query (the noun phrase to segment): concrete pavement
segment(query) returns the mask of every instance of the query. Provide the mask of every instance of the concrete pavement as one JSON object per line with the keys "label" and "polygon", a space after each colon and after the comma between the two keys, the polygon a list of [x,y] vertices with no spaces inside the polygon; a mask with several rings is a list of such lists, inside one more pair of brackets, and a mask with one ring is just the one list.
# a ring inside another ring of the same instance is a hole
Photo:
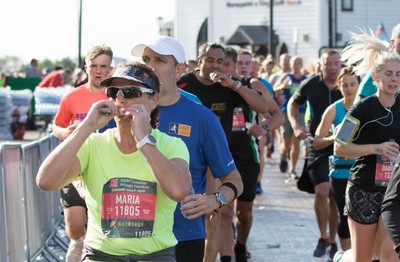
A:
{"label": "concrete pavement", "polygon": [[[314,195],[302,192],[297,189],[295,182],[285,183],[288,174],[282,174],[279,169],[279,153],[275,151],[271,158],[266,160],[262,182],[263,194],[257,196],[254,205],[253,213],[254,217],[253,226],[249,238],[247,246],[251,254],[250,262],[273,262],[302,261],[306,262],[313,261],[329,261],[329,257],[315,258],[312,255],[318,240],[319,234],[313,208],[313,203]],[[304,159],[300,159],[297,168],[297,173],[300,174]]]}

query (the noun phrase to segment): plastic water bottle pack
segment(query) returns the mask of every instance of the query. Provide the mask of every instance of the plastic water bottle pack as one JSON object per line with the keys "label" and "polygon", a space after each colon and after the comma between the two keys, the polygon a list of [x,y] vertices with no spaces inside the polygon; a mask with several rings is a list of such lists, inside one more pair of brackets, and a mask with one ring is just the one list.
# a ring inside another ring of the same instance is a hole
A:
{"label": "plastic water bottle pack", "polygon": [[31,102],[33,95],[32,91],[28,89],[23,89],[25,90],[11,90],[10,94],[11,92],[12,103],[14,107],[14,113],[15,111],[15,107],[17,107],[17,112],[19,113],[18,120],[19,123],[26,123],[28,116],[30,110]]}
{"label": "plastic water bottle pack", "polygon": [[34,90],[35,102],[35,110],[36,114],[41,115],[56,115],[61,100],[63,96],[71,87],[72,86],[62,86],[64,87],[50,88],[46,88],[36,87],[35,92]]}
{"label": "plastic water bottle pack", "polygon": [[13,137],[11,132],[11,128],[12,116],[13,106],[10,92],[10,88],[0,88],[0,140],[13,140]]}

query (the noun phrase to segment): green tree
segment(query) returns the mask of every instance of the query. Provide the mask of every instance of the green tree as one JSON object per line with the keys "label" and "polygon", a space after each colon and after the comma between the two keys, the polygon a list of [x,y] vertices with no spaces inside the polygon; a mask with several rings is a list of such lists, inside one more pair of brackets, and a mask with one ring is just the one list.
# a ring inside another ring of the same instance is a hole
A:
{"label": "green tree", "polygon": [[[0,73],[5,73],[8,75],[14,75],[20,73],[24,73],[29,64],[24,64],[21,58],[17,56],[5,56],[0,58]],[[54,70],[55,66],[61,66],[66,69],[70,69],[73,73],[77,65],[70,57],[66,57],[60,60],[51,60],[47,58],[39,61],[38,69],[41,73],[44,68],[48,68],[50,71]]]}
{"label": "green tree", "polygon": [[61,65],[66,69],[70,69],[73,72],[74,71],[76,67],[76,63],[74,63],[72,59],[68,57],[63,58],[62,60],[58,60],[56,63],[56,64]]}
{"label": "green tree", "polygon": [[66,69],[70,69],[73,72],[76,67],[76,65],[71,58],[67,57],[60,60],[51,60],[47,58],[39,62],[39,70],[41,71],[44,69],[42,68],[47,68],[51,70],[52,71],[57,66],[61,66]]}
{"label": "green tree", "polygon": [[41,73],[43,69],[46,68],[50,70],[53,70],[55,65],[54,66],[54,62],[46,58],[47,59],[45,59],[41,61],[39,61],[39,64],[38,69]]}

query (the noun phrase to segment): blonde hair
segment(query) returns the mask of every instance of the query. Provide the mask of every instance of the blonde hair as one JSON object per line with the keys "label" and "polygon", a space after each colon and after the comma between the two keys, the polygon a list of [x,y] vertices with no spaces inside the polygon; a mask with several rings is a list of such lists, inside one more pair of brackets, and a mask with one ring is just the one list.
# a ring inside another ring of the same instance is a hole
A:
{"label": "blonde hair", "polygon": [[396,25],[395,25],[392,30],[391,39],[393,40],[397,38],[400,34],[400,23]]}
{"label": "blonde hair", "polygon": [[86,57],[85,58],[87,63],[91,60],[95,59],[99,56],[104,54],[105,55],[109,56],[111,59],[112,61],[113,57],[113,52],[111,48],[110,47],[103,44],[104,45],[97,45],[91,48],[86,55]]}
{"label": "blonde hair", "polygon": [[356,75],[362,75],[366,73],[370,69],[374,72],[378,73],[382,72],[385,64],[389,62],[400,62],[400,56],[391,50],[390,44],[377,38],[371,29],[367,30],[361,30],[361,33],[357,33],[351,32],[352,39],[350,44],[344,49],[341,58],[341,60],[346,63],[347,66],[354,66],[353,69]]}

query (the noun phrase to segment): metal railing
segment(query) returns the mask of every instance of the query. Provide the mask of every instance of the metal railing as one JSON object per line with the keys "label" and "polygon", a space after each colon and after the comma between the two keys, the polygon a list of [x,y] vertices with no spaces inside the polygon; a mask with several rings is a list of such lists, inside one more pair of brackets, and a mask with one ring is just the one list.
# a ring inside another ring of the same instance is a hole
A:
{"label": "metal railing", "polygon": [[[0,262],[17,261],[30,261],[44,252],[51,257],[51,251],[46,250],[48,240],[53,234],[62,219],[60,204],[60,191],[49,192],[45,192],[39,189],[36,185],[35,178],[40,165],[49,153],[59,144],[59,140],[52,135],[49,135],[39,140],[23,145],[16,143],[4,143],[0,145],[0,258]],[[55,261],[58,259],[53,255]]]}

